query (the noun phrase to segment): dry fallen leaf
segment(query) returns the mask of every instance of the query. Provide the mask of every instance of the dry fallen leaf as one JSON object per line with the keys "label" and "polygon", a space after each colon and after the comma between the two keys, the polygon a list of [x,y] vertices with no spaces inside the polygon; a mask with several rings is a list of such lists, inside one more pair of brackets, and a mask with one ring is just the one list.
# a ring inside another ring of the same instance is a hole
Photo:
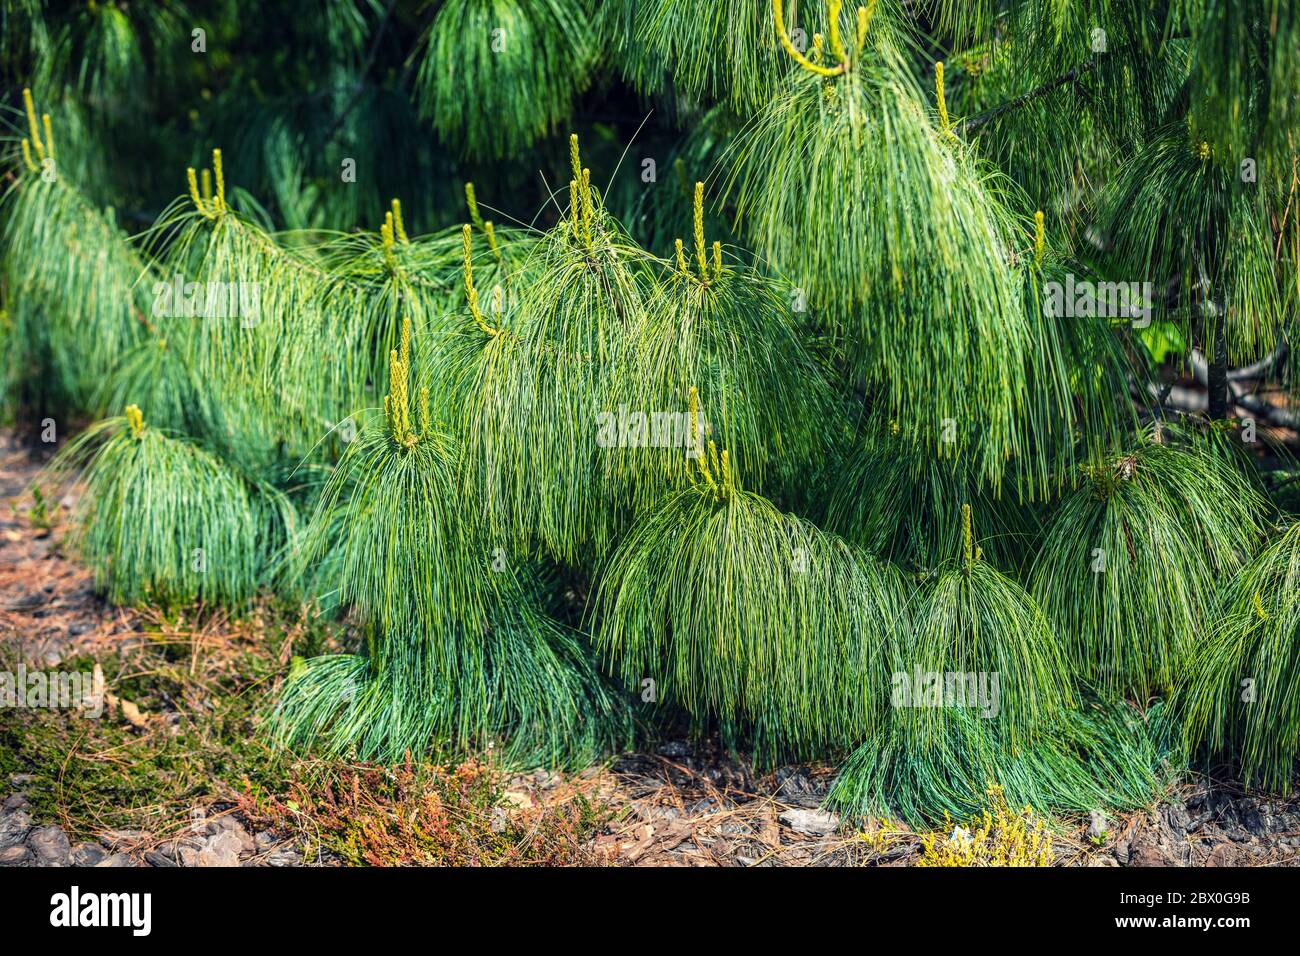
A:
{"label": "dry fallen leaf", "polygon": [[130,724],[138,729],[145,729],[147,725],[145,717],[137,705],[130,701],[115,696],[107,693],[105,698],[110,709],[117,709]]}

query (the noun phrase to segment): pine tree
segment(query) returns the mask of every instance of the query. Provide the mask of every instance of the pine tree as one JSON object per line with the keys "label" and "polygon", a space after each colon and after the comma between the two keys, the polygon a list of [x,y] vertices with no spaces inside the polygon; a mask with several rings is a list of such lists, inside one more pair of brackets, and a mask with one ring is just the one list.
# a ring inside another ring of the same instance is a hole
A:
{"label": "pine tree", "polygon": [[[1286,790],[1300,754],[1293,689],[1297,609],[1291,340],[1300,303],[1300,15],[1287,0],[926,0],[803,0],[449,0],[433,4],[300,0],[274,25],[225,0],[200,30],[179,2],[81,6],[13,0],[0,7],[0,70],[9,86],[5,189],[0,206],[3,384],[11,424],[33,434],[48,420],[77,433],[40,480],[82,487],[69,543],[113,602],[249,607],[256,599],[309,601],[354,627],[347,653],[295,661],[270,707],[278,744],[378,760],[494,749],[510,764],[581,766],[667,726],[687,726],[767,765],[796,756],[841,766],[830,802],[850,814],[888,813],[921,823],[971,811],[991,786],[1047,812],[1143,805],[1176,772],[1225,760],[1249,782]],[[998,699],[953,700],[950,690],[997,686]]]}

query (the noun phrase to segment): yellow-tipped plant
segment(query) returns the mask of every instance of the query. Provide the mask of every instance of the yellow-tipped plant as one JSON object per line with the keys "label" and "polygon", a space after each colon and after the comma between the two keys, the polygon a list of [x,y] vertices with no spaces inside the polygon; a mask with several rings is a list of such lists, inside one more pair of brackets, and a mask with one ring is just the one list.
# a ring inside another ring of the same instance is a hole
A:
{"label": "yellow-tipped plant", "polygon": [[66,151],[57,151],[51,115],[39,113],[30,89],[22,92],[26,130],[20,146],[22,172],[0,202],[0,282],[5,288],[4,348],[0,357],[0,389],[12,406],[30,411],[16,416],[39,422],[52,415],[60,421],[120,411],[101,402],[99,393],[147,330],[139,317],[148,315],[153,286],[151,265],[117,226],[112,210],[102,211],[64,171],[77,167]]}
{"label": "yellow-tipped plant", "polygon": [[28,138],[23,142],[29,142],[31,147],[35,152],[36,159],[42,163],[48,158],[53,158],[53,144],[49,116],[45,114],[43,120],[46,136],[46,140],[42,140],[36,114],[33,97],[29,88],[24,88],[23,93],[24,107],[28,124]]}
{"label": "yellow-tipped plant", "polygon": [[470,225],[466,224],[463,228],[463,246],[464,250],[463,265],[464,283],[467,301],[473,318],[476,324],[486,335],[494,337],[500,334],[500,330],[489,325],[484,318],[480,309],[478,293],[473,280],[472,251],[472,230]]}
{"label": "yellow-tipped plant", "polygon": [[269,578],[274,557],[294,529],[294,510],[287,497],[268,484],[248,478],[203,445],[147,424],[140,406],[130,404],[123,416],[106,418],[80,433],[53,459],[42,476],[60,489],[78,485],[82,489],[72,513],[71,547],[94,573],[96,584],[115,604],[187,605],[196,601],[239,607],[249,601]]}
{"label": "yellow-tipped plant", "polygon": [[209,172],[204,169],[204,188],[200,190],[198,176],[194,167],[188,167],[186,173],[190,196],[196,208],[205,218],[216,221],[223,215],[226,210],[224,173],[221,150],[214,147],[212,157],[213,161],[212,172],[216,187],[216,194],[212,194],[211,189],[207,182]]}
{"label": "yellow-tipped plant", "polygon": [[[790,277],[801,292],[803,317],[837,338],[848,367],[881,416],[910,423],[910,434],[936,457],[977,457],[983,477],[997,484],[1011,460],[1027,452],[1027,435],[1018,417],[1025,402],[1020,374],[1006,375],[1006,368],[1020,369],[1029,358],[1032,327],[1007,255],[1014,216],[1003,206],[1007,192],[964,151],[950,148],[951,124],[942,99],[938,129],[904,51],[879,17],[863,16],[862,48],[846,49],[839,29],[829,32],[828,65],[805,62],[735,139],[724,159],[723,202],[735,206],[737,221],[759,258]],[[916,387],[916,369],[925,369],[925,387]]]}
{"label": "yellow-tipped plant", "polygon": [[304,662],[287,683],[272,720],[276,740],[288,745],[389,761],[430,750],[450,757],[492,746],[507,766],[580,766],[627,742],[627,708],[608,691],[576,636],[539,612],[528,580],[511,569],[493,569],[492,548],[475,534],[473,516],[457,486],[458,449],[455,440],[430,419],[427,390],[421,389],[417,408],[411,409],[410,384],[416,379],[409,325],[404,323],[400,346],[390,355],[390,382],[383,421],[372,417],[347,448],[323,491],[309,526],[296,541],[286,568],[289,578],[308,581],[329,609],[350,610],[367,635],[366,655],[324,655]]}
{"label": "yellow-tipped plant", "polygon": [[144,428],[143,416],[141,410],[137,405],[132,404],[125,407],[125,416],[130,429],[131,437],[139,439]]}
{"label": "yellow-tipped plant", "polygon": [[[833,78],[851,70],[866,47],[868,30],[876,18],[877,0],[855,7],[843,5],[842,0],[787,3],[770,0],[732,0],[726,4],[694,0],[663,0],[651,5],[630,0],[610,0],[599,5],[606,41],[625,75],[640,90],[658,93],[673,89],[702,102],[723,103],[732,112],[749,116],[772,100],[792,70]],[[804,37],[813,38],[811,51],[805,47]],[[829,39],[829,50],[822,51],[823,37]]]}
{"label": "yellow-tipped plant", "polygon": [[892,633],[907,625],[901,582],[893,571],[797,516],[781,513],[768,499],[740,488],[730,455],[709,441],[705,446],[694,414],[696,484],[666,495],[643,515],[622,540],[601,575],[593,609],[598,646],[612,670],[631,685],[653,679],[659,703],[681,706],[701,728],[717,719],[729,742],[744,740],[762,761],[832,752],[876,730],[885,706],[887,643]]}
{"label": "yellow-tipped plant", "polygon": [[[736,466],[759,490],[782,492],[822,454],[835,427],[828,373],[808,346],[790,307],[795,295],[788,286],[740,263],[725,262],[720,241],[708,244],[704,224],[704,184],[695,183],[693,207],[694,266],[689,269],[683,243],[677,240],[675,266],[666,270],[646,305],[646,320],[627,361],[619,366],[614,390],[601,410],[613,433],[604,459],[613,494],[629,497],[638,508],[652,504],[665,489],[679,485],[691,470],[695,433],[686,447],[671,423],[681,421],[684,401],[690,399],[692,423],[701,403],[714,440],[734,457]],[[702,462],[708,446],[701,444],[695,452],[697,464]]]}
{"label": "yellow-tipped plant", "polygon": [[947,108],[944,80],[944,61],[936,61],[934,68],[936,109],[938,114],[940,131],[946,136],[952,136],[951,125]]}
{"label": "yellow-tipped plant", "polygon": [[560,223],[541,238],[522,267],[529,280],[513,302],[509,335],[494,336],[474,361],[475,380],[466,399],[465,424],[468,492],[481,497],[485,522],[497,538],[523,550],[539,545],[563,562],[586,561],[603,550],[624,517],[605,500],[605,451],[600,442],[599,413],[609,406],[615,374],[644,322],[644,294],[651,281],[651,259],[630,241],[604,207],[581,162],[576,137],[571,137],[570,207]]}

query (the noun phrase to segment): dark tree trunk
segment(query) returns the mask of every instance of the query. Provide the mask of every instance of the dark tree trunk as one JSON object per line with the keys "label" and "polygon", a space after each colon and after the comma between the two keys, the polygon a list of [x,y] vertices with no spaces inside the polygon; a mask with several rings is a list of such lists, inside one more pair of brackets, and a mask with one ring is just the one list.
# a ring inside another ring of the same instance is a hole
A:
{"label": "dark tree trunk", "polygon": [[1209,362],[1207,371],[1208,399],[1208,414],[1211,419],[1218,420],[1230,418],[1233,404],[1229,396],[1228,363],[1223,316],[1219,312],[1213,320],[1213,354]]}

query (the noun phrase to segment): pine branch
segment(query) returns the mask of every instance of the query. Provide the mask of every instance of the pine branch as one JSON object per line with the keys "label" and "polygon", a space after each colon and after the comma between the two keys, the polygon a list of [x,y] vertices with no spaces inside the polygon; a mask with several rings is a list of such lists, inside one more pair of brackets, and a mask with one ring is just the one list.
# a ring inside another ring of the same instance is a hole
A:
{"label": "pine branch", "polygon": [[[1230,372],[1228,384],[1232,392],[1232,404],[1253,416],[1275,426],[1290,428],[1300,428],[1300,414],[1289,408],[1274,405],[1248,392],[1241,386],[1232,381]],[[1209,392],[1173,384],[1167,385],[1162,389],[1154,383],[1147,383],[1145,391],[1148,397],[1155,399],[1162,408],[1166,406],[1178,412],[1190,414],[1207,414],[1209,406]]]}
{"label": "pine branch", "polygon": [[969,134],[1002,115],[1034,101],[1063,86],[1076,83],[1100,63],[1102,58],[1095,56],[1061,75],[1046,82],[1022,95],[967,119],[958,125],[956,131],[961,134]]}
{"label": "pine branch", "polygon": [[[1100,53],[1079,64],[1070,70],[1013,99],[968,118],[954,129],[960,134],[967,134],[975,131],[984,125],[1007,112],[1017,109],[1046,95],[1063,86],[1075,84],[1099,65],[1106,56],[1118,56],[1134,49],[1135,44],[1127,43],[1110,53]],[[1189,39],[1187,35],[1169,37],[1169,41]]]}
{"label": "pine branch", "polygon": [[322,149],[327,149],[333,142],[347,118],[355,107],[365,89],[365,78],[373,65],[396,4],[396,0],[389,0],[363,65],[357,75],[358,77],[351,96],[329,130],[323,142]]}

